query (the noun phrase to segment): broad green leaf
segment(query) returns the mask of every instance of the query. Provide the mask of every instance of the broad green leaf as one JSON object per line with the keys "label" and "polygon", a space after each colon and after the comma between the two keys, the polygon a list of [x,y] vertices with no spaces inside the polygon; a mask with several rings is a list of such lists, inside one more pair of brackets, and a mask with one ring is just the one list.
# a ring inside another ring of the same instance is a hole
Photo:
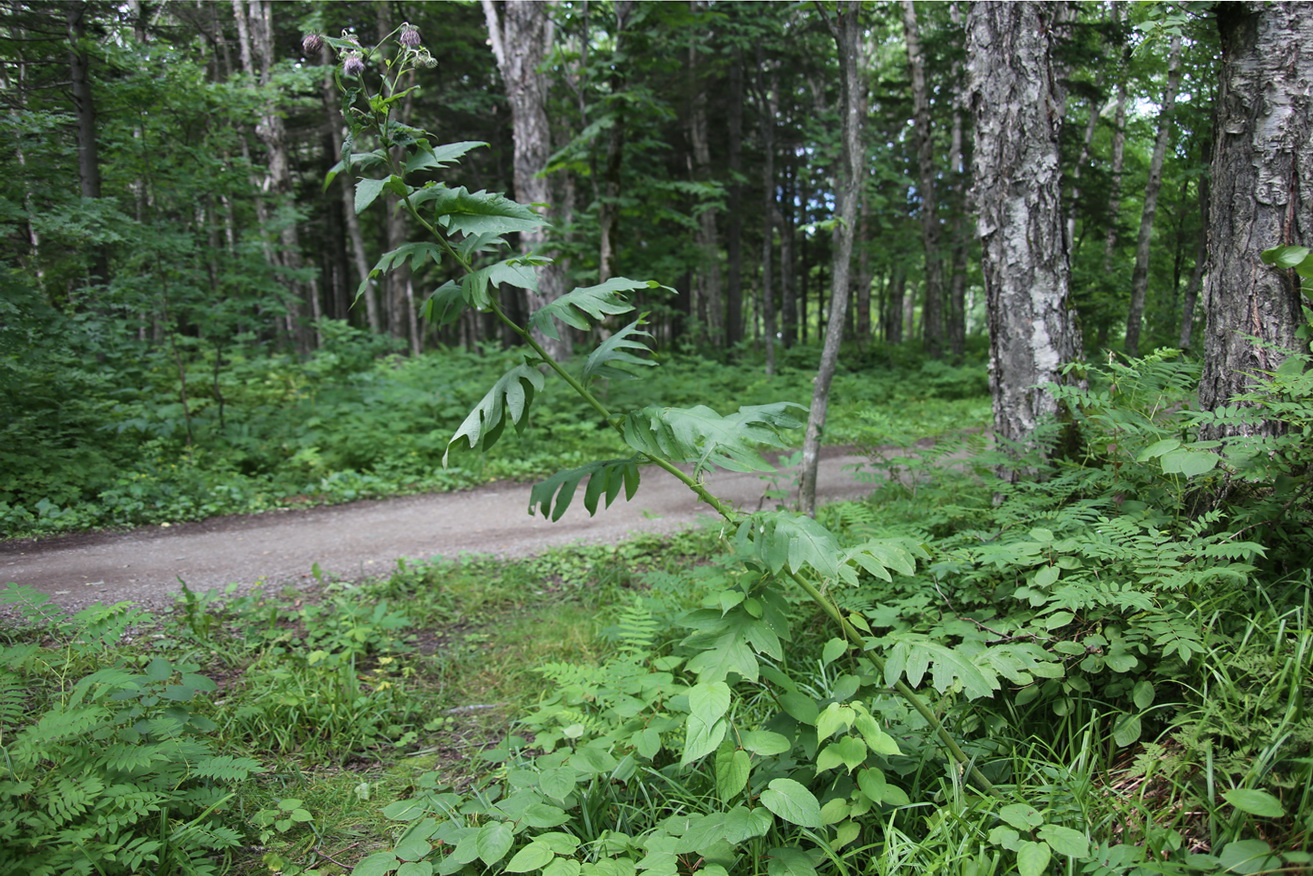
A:
{"label": "broad green leaf", "polygon": [[396,872],[396,876],[432,876],[433,870],[433,863],[426,861],[419,862],[411,861],[402,864]]}
{"label": "broad green leaf", "polygon": [[640,329],[641,320],[629,324],[606,339],[589,355],[584,365],[583,374],[586,379],[601,378],[615,380],[631,379],[637,376],[635,372],[643,368],[656,366],[656,362],[649,358],[643,358],[635,353],[640,353],[650,356],[652,351],[646,343],[636,339],[642,337],[651,337],[650,333]]}
{"label": "broad green leaf", "polygon": [[463,299],[466,305],[482,312],[490,309],[492,300],[491,290],[503,284],[532,291],[537,290],[537,276],[534,266],[517,257],[497,262],[470,273],[461,278],[460,283]]}
{"label": "broad green leaf", "polygon": [[718,749],[715,762],[716,795],[723,801],[728,801],[743,791],[747,784],[750,773],[750,758],[747,752],[733,747],[727,742]]}
{"label": "broad green leaf", "polygon": [[816,768],[818,772],[835,768],[842,765],[850,772],[865,762],[868,751],[865,742],[856,736],[844,736],[827,746],[817,755]]}
{"label": "broad green leaf", "polygon": [[816,876],[816,869],[810,856],[799,848],[774,847],[767,852],[767,870],[768,876]]}
{"label": "broad green leaf", "polygon": [[1229,843],[1218,852],[1217,856],[1221,864],[1228,872],[1245,875],[1277,871],[1280,867],[1280,860],[1272,854],[1272,849],[1265,841],[1257,839],[1247,839]]}
{"label": "broad green leaf", "polygon": [[1018,873],[1022,876],[1043,876],[1051,859],[1051,850],[1047,843],[1041,842],[1023,841],[1017,852]]}
{"label": "broad green leaf", "polygon": [[1088,838],[1082,833],[1070,828],[1049,824],[1044,824],[1038,830],[1036,834],[1038,838],[1047,842],[1053,851],[1066,856],[1076,858],[1085,858],[1089,853],[1089,845]]}
{"label": "broad green leaf", "polygon": [[1134,686],[1132,693],[1132,700],[1136,707],[1140,709],[1148,709],[1154,701],[1155,697],[1155,689],[1152,683],[1148,679],[1143,679]]}
{"label": "broad green leaf", "polygon": [[1137,456],[1137,462],[1145,462],[1162,456],[1181,447],[1183,443],[1178,439],[1170,438],[1157,441],[1146,448]]}
{"label": "broad green leaf", "polygon": [[563,858],[557,858],[546,866],[543,871],[544,876],[579,876],[582,868],[581,862],[575,860]]}
{"label": "broad green leaf", "polygon": [[943,693],[956,683],[960,683],[968,698],[975,699],[989,695],[1000,686],[997,676],[993,671],[976,665],[967,654],[934,641],[925,636],[900,638],[887,657],[884,676],[886,684],[892,687],[905,672],[909,686],[918,686],[927,667],[931,671],[933,687]]}
{"label": "broad green leaf", "polygon": [[537,842],[531,842],[514,855],[505,867],[507,872],[516,873],[529,872],[543,867],[550,863],[555,856],[551,849],[545,845]]}
{"label": "broad green leaf", "polygon": [[1238,788],[1223,792],[1222,796],[1230,805],[1244,812],[1261,817],[1280,818],[1285,817],[1285,812],[1279,800],[1271,794],[1263,790]]}
{"label": "broad green leaf", "polygon": [[686,733],[684,749],[680,765],[687,765],[707,755],[716,749],[724,738],[728,726],[721,718],[727,712],[730,701],[730,690],[723,681],[701,683],[690,689],[688,694],[690,713],[685,725]]}
{"label": "broad green leaf", "polygon": [[352,871],[352,876],[383,876],[396,870],[401,862],[392,852],[381,852],[370,855],[359,862]]}
{"label": "broad green leaf", "polygon": [[759,673],[759,665],[756,655],[745,641],[739,631],[732,630],[725,633],[713,646],[699,652],[687,665],[688,670],[697,674],[701,682],[722,681],[732,674],[736,674],[749,681],[756,681]]}
{"label": "broad green leaf", "polygon": [[[707,406],[700,405],[689,408],[650,406],[629,413],[623,423],[624,441],[634,449],[654,457],[694,464],[696,473],[712,466],[736,472],[771,472],[776,469],[761,456],[761,447],[788,447],[781,430],[797,428],[802,423],[793,416],[792,410],[801,407],[790,402],[767,405],[742,407],[734,414],[723,417]],[[830,566],[836,561],[831,556]]]}
{"label": "broad green leaf", "polygon": [[1165,474],[1179,473],[1186,477],[1192,477],[1204,474],[1214,469],[1221,459],[1215,454],[1204,451],[1182,448],[1164,455],[1160,459],[1162,469]]}
{"label": "broad green leaf", "polygon": [[1293,245],[1285,245],[1269,249],[1262,252],[1260,257],[1265,263],[1282,268],[1290,268],[1298,266],[1307,259],[1312,251],[1308,247]]}
{"label": "broad green leaf", "polygon": [[569,821],[569,816],[561,808],[543,803],[535,803],[525,808],[520,817],[527,826],[540,829],[559,826]]}
{"label": "broad green leaf", "polygon": [[464,437],[471,449],[478,447],[485,451],[496,443],[503,431],[507,416],[517,429],[523,428],[535,392],[540,392],[544,385],[543,375],[535,368],[526,363],[513,368],[500,378],[460,426],[449,442],[442,461],[445,467],[452,447]]}
{"label": "broad green leaf", "polygon": [[502,859],[509,851],[513,843],[513,833],[512,826],[506,822],[496,821],[485,825],[480,829],[476,841],[478,856],[486,865],[492,866]]}
{"label": "broad green leaf", "polygon": [[831,638],[825,644],[822,651],[822,663],[827,666],[847,652],[849,646],[845,640],[838,638]]}
{"label": "broad green leaf", "polygon": [[420,313],[423,319],[440,326],[444,326],[456,321],[464,311],[465,302],[462,287],[454,281],[447,281],[430,295],[421,307]]}
{"label": "broad green leaf", "polygon": [[736,545],[741,554],[753,556],[775,574],[786,568],[795,573],[809,567],[823,577],[836,578],[839,569],[838,560],[841,552],[836,538],[824,525],[805,515],[793,512],[773,511],[756,513],[740,524],[736,536]]}
{"label": "broad green leaf", "polygon": [[530,491],[529,511],[531,515],[537,510],[554,522],[560,519],[569,507],[579,484],[585,478],[589,479],[584,499],[585,507],[591,516],[596,514],[599,498],[605,496],[605,507],[609,507],[623,488],[627,500],[632,499],[640,482],[639,457],[591,462],[579,468],[557,473],[534,486]]}
{"label": "broad green leaf", "polygon": [[1133,744],[1139,740],[1142,733],[1142,723],[1140,717],[1134,714],[1122,714],[1116,722],[1113,731],[1113,739],[1118,746],[1123,747]]}
{"label": "broad green leaf", "polygon": [[487,146],[487,143],[478,141],[464,141],[445,144],[432,148],[425,144],[420,145],[409,154],[404,168],[408,173],[422,169],[447,167],[454,164],[468,152],[475,148]]}
{"label": "broad green leaf", "polygon": [[492,234],[499,235],[537,230],[546,224],[542,217],[532,209],[503,196],[483,191],[471,193],[464,187],[453,189],[439,183],[432,183],[410,194],[409,201],[417,207],[424,206],[431,210],[439,222],[448,232],[466,235]]}
{"label": "broad green leaf", "polygon": [[761,807],[747,808],[741,805],[735,807],[725,814],[724,829],[725,839],[732,844],[738,844],[754,837],[766,835],[773,823],[773,818],[769,811]]}
{"label": "broad green leaf", "polygon": [[665,289],[654,281],[635,281],[624,278],[614,278],[602,284],[574,289],[542,307],[530,317],[530,326],[553,339],[559,338],[559,331],[554,322],[556,320],[583,331],[588,331],[597,323],[609,317],[632,312],[635,307],[620,294],[641,289]]}
{"label": "broad green leaf", "polygon": [[796,825],[817,829],[821,828],[820,805],[815,796],[803,785],[792,779],[780,778],[771,781],[760,797],[762,804],[774,814],[784,820]]}
{"label": "broad green leaf", "polygon": [[998,816],[1008,824],[1020,830],[1028,830],[1036,828],[1044,823],[1042,815],[1035,807],[1028,804],[1009,804],[999,809]]}
{"label": "broad green leaf", "polygon": [[770,731],[758,730],[750,730],[742,733],[740,739],[741,747],[747,751],[762,757],[766,757],[784,753],[792,748],[792,742],[784,735]]}
{"label": "broad green leaf", "polygon": [[887,780],[883,772],[876,768],[866,768],[859,771],[857,775],[857,784],[862,794],[873,803],[879,804],[885,801],[889,787]]}
{"label": "broad green leaf", "polygon": [[558,855],[572,855],[578,848],[581,842],[579,838],[569,833],[555,831],[542,834],[534,838],[534,842],[545,846]]}
{"label": "broad green leaf", "polygon": [[563,801],[574,791],[578,775],[573,768],[565,766],[545,770],[538,778],[539,785],[543,792],[555,800]]}
{"label": "broad green leaf", "polygon": [[354,202],[355,214],[359,214],[369,207],[385,189],[390,179],[382,179],[364,178],[357,181]]}
{"label": "broad green leaf", "polygon": [[819,715],[816,720],[817,736],[817,743],[823,742],[836,732],[845,731],[853,726],[856,716],[852,707],[836,702],[828,705]]}

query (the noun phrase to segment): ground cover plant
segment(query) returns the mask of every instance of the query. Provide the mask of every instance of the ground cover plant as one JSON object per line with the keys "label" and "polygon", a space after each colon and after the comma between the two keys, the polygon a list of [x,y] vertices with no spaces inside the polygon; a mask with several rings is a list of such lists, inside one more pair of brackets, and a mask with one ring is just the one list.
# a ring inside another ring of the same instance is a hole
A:
{"label": "ground cover plant", "polygon": [[[587,421],[582,402],[558,393],[542,400],[533,413],[536,429],[489,454],[441,464],[447,440],[484,390],[485,374],[510,367],[518,354],[489,347],[470,352],[454,348],[414,357],[392,355],[389,343],[337,324],[332,343],[303,361],[289,355],[231,351],[219,371],[212,357],[198,356],[188,379],[191,433],[181,428],[175,365],[164,357],[93,370],[71,361],[57,384],[25,383],[22,409],[9,408],[0,426],[0,463],[10,475],[0,487],[0,535],[36,536],[83,529],[155,524],[313,503],[335,503],[407,493],[466,488],[498,479],[533,480],[555,472],[559,459],[588,459],[605,447],[605,435]],[[856,362],[836,379],[836,402],[827,444],[890,443],[922,437],[947,421],[982,428],[990,415],[982,365],[953,367],[913,357],[876,380]],[[798,363],[767,379],[751,356],[735,365],[683,354],[674,356],[641,387],[647,399],[672,406],[700,402],[716,407],[778,400],[807,401],[811,372]],[[619,382],[603,391],[609,402],[630,406],[636,389]],[[878,423],[868,419],[872,410],[888,411]]]}

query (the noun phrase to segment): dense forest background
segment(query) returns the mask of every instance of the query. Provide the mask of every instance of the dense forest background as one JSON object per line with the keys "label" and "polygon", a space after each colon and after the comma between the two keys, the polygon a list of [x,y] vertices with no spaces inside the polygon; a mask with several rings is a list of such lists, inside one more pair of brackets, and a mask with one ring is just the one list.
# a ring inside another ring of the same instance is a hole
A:
{"label": "dense forest background", "polygon": [[[348,374],[383,355],[455,348],[484,353],[513,342],[491,317],[472,312],[441,328],[418,315],[447,275],[436,265],[378,273],[374,263],[411,233],[400,213],[356,213],[350,173],[324,184],[345,146],[335,56],[305,34],[353,32],[365,46],[409,21],[435,63],[406,73],[403,114],[445,140],[488,143],[469,154],[451,182],[549,203],[545,252],[559,257],[561,289],[621,275],[656,279],[675,290],[641,300],[661,351],[780,368],[812,368],[825,325],[836,247],[836,175],[840,170],[840,62],[823,16],[803,4],[687,3],[530,3],[532,22],[507,16],[508,45],[532,61],[520,77],[540,92],[549,127],[537,133],[545,172],[516,178],[512,109],[483,6],[471,3],[12,3],[0,10],[5,139],[0,200],[4,273],[3,386],[6,411],[0,508],[11,533],[86,524],[67,510],[83,496],[133,506],[125,466],[144,477],[201,453],[251,476],[315,465],[320,444],[270,433],[272,414],[312,393],[328,372]],[[1071,296],[1088,355],[1197,346],[1213,101],[1220,48],[1213,21],[1156,4],[1093,3],[1072,6],[1056,33],[1064,213],[1070,242]],[[975,219],[968,204],[974,131],[966,97],[964,11],[957,3],[866,5],[857,60],[862,124],[844,369],[913,354],[954,366],[983,351],[986,320]],[[123,444],[157,449],[153,464],[124,466]],[[278,357],[317,365],[295,377],[269,370]],[[522,293],[507,286],[503,301],[512,315],[524,313]],[[358,455],[340,463],[368,471],[376,460]]]}

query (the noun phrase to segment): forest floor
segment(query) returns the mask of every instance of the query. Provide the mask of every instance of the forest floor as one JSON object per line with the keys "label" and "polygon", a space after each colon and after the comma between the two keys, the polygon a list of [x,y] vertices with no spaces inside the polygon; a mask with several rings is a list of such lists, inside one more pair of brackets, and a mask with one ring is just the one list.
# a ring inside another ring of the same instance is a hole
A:
{"label": "forest floor", "polygon": [[[197,594],[235,584],[240,591],[262,582],[272,585],[313,586],[320,580],[361,580],[389,573],[401,557],[421,560],[475,554],[522,557],[573,543],[614,544],[635,533],[672,533],[715,515],[675,479],[649,468],[633,501],[618,500],[591,519],[583,505],[582,486],[566,514],[557,523],[527,513],[530,485],[501,482],[462,492],[420,495],[146,527],[125,532],[97,532],[0,543],[0,584],[29,585],[66,609],[77,610],[92,604],[126,601],[157,610],[171,605],[183,582]],[[796,499],[796,471],[782,470],[777,476],[716,471],[707,478],[713,493],[746,511],[775,506],[777,491],[788,491],[787,502]],[[824,448],[818,481],[818,500],[833,501],[862,498],[871,491],[868,459],[849,448]]]}

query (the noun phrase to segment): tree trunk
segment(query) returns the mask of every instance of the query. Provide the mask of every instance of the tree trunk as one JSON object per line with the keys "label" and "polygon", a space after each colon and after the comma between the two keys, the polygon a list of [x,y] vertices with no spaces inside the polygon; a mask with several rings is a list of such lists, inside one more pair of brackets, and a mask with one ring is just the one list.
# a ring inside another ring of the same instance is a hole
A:
{"label": "tree trunk", "polygon": [[729,93],[728,137],[729,209],[726,247],[727,255],[725,330],[725,345],[731,349],[743,340],[742,285],[742,237],[743,187],[741,183],[742,157],[742,136],[744,88],[742,53],[736,46],[729,68]]}
{"label": "tree trunk", "polygon": [[[377,335],[381,330],[375,292],[375,284],[369,277],[371,266],[358,216],[355,210],[353,181],[346,175],[339,175],[340,185],[336,185],[340,194],[341,206],[352,265],[356,271],[355,284],[351,288],[352,295],[361,282],[368,282],[360,297],[364,299],[367,323],[371,332]],[[321,94],[325,107],[333,162],[342,158],[344,138],[342,132],[345,122],[342,116],[337,92],[328,59],[329,48],[325,46],[322,50],[327,72],[321,82]]]}
{"label": "tree trunk", "polygon": [[[723,309],[717,227],[717,211],[713,203],[697,204],[698,225],[696,239],[698,254],[698,265],[691,291],[694,297],[692,309],[698,320],[702,343],[719,346],[724,340]],[[707,183],[712,177],[709,126],[707,111],[707,84],[700,76],[699,52],[694,40],[690,40],[688,51],[688,74],[691,96],[688,128],[691,150],[690,176],[694,182]],[[690,0],[690,10],[695,15],[701,14],[702,0]]]}
{"label": "tree trunk", "polygon": [[[1313,75],[1313,9],[1300,2],[1235,2],[1216,6],[1224,56],[1218,99],[1209,229],[1209,269],[1204,288],[1206,322],[1200,404],[1214,411],[1251,386],[1254,374],[1274,370],[1283,359],[1281,349],[1295,349],[1303,299],[1296,272],[1263,264],[1260,251],[1283,244],[1313,245]],[[1206,437],[1221,438],[1244,433],[1272,434],[1279,430],[1271,423],[1256,428],[1221,426],[1205,430]]]}
{"label": "tree trunk", "polygon": [[[514,148],[514,185],[516,199],[523,203],[541,205],[551,201],[548,180],[542,175],[551,153],[550,128],[547,113],[547,77],[540,69],[550,51],[555,36],[551,16],[555,1],[505,3],[500,18],[494,0],[482,0],[490,40],[511,108]],[[528,310],[535,311],[561,295],[565,287],[561,266],[556,263],[538,268],[538,291],[527,295]],[[561,360],[570,357],[569,329],[558,325],[560,340],[537,334],[534,339],[554,358]],[[520,233],[520,246],[525,253],[540,250],[546,242],[546,229]]]}
{"label": "tree trunk", "polygon": [[[1049,2],[972,4],[966,21],[969,92],[975,119],[974,190],[990,331],[990,376],[996,438],[1006,444],[1034,446],[1034,433],[1041,422],[1057,413],[1057,403],[1042,386],[1061,379],[1060,366],[1080,356],[1079,340],[1069,303],[1069,272],[1059,166],[1060,107],[1064,96],[1052,70],[1052,29],[1059,5]],[[1001,477],[1017,476],[1000,470]]]}
{"label": "tree trunk", "polygon": [[772,266],[774,259],[774,218],[778,211],[775,200],[775,127],[778,110],[773,69],[768,75],[762,49],[759,44],[757,50],[758,72],[757,84],[762,110],[760,122],[760,133],[763,153],[762,170],[763,213],[762,274],[760,297],[767,376],[774,376],[776,369],[775,352],[776,326]]}
{"label": "tree trunk", "polygon": [[898,260],[889,279],[881,316],[882,330],[884,341],[890,345],[902,344],[904,337],[904,307],[906,280],[906,268],[903,260]]}
{"label": "tree trunk", "polygon": [[[965,164],[963,141],[964,115],[963,97],[960,87],[965,75],[961,60],[954,59],[952,79],[958,89],[954,95],[950,143],[949,167],[953,182],[953,216],[950,235],[951,259],[946,321],[946,332],[951,353],[955,362],[960,362],[965,355],[966,333],[966,293],[968,282],[968,267],[967,192],[969,177]],[[950,19],[956,29],[963,23],[957,2],[952,2],[949,9]]]}
{"label": "tree trunk", "polygon": [[933,358],[942,356],[944,337],[943,303],[944,299],[943,274],[940,247],[940,233],[936,194],[938,169],[934,160],[930,110],[925,74],[925,65],[913,0],[902,0],[902,9],[913,101],[913,132],[918,156],[920,215],[925,267],[923,321],[925,351]]}
{"label": "tree trunk", "polygon": [[840,2],[832,29],[840,63],[842,82],[842,119],[841,132],[843,154],[836,186],[838,220],[835,232],[829,315],[802,449],[802,479],[800,489],[800,512],[814,516],[821,436],[826,420],[830,388],[837,365],[849,298],[849,279],[862,166],[860,78],[860,2]]}
{"label": "tree trunk", "polygon": [[1139,345],[1148,280],[1150,246],[1158,199],[1162,183],[1162,172],[1172,125],[1171,118],[1181,75],[1180,70],[1181,36],[1172,38],[1168,64],[1168,74],[1161,105],[1157,135],[1149,169],[1137,242],[1136,259],[1132,275],[1131,296],[1126,332],[1125,350],[1129,357],[1139,356]]}

